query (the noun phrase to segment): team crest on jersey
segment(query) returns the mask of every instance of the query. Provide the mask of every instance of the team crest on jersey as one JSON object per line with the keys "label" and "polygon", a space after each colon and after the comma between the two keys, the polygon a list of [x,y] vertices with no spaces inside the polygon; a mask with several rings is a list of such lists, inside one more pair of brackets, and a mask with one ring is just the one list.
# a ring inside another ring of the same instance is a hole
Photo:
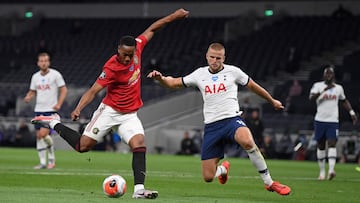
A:
{"label": "team crest on jersey", "polygon": [[99,130],[98,128],[95,128],[91,131],[95,134],[98,134]]}
{"label": "team crest on jersey", "polygon": [[216,75],[214,76],[212,76],[212,80],[215,81],[217,81],[219,77]]}
{"label": "team crest on jersey", "polygon": [[105,79],[106,78],[106,74],[103,70],[99,77],[99,79]]}

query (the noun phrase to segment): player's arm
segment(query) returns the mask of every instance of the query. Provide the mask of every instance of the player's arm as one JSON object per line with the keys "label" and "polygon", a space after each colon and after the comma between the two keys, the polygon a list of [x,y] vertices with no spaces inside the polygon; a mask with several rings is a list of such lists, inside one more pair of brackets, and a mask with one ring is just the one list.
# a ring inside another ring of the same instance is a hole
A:
{"label": "player's arm", "polygon": [[349,113],[352,119],[354,125],[356,124],[358,119],[357,116],[350,103],[346,98],[345,100],[341,100],[341,102],[343,106]]}
{"label": "player's arm", "polygon": [[151,40],[154,34],[154,33],[167,24],[173,21],[184,18],[188,17],[189,13],[189,12],[181,8],[182,9],[179,9],[169,15],[166,16],[160,19],[159,19],[150,25],[141,35],[145,36],[145,38],[149,41]]}
{"label": "player's arm", "polygon": [[63,86],[59,88],[60,95],[59,96],[57,104],[53,107],[56,111],[60,110],[60,109],[64,102],[67,94],[68,90],[66,86]]}
{"label": "player's arm", "polygon": [[315,93],[314,92],[310,93],[309,100],[311,101],[315,101],[320,95],[324,93],[328,90],[336,86],[333,84],[331,84],[329,85],[325,88],[321,92]]}
{"label": "player's arm", "polygon": [[284,107],[280,101],[273,98],[267,90],[266,90],[254,81],[251,79],[250,79],[247,85],[247,88],[253,92],[266,100],[277,110],[284,109]]}
{"label": "player's arm", "polygon": [[90,89],[87,90],[82,96],[79,102],[76,107],[71,114],[71,117],[74,121],[79,119],[81,110],[95,98],[95,97],[104,87],[99,84],[95,82]]}
{"label": "player's arm", "polygon": [[27,93],[25,97],[24,98],[24,102],[29,103],[34,96],[36,95],[36,91],[35,90],[31,90],[31,88]]}
{"label": "player's arm", "polygon": [[147,76],[148,78],[152,78],[155,80],[159,81],[159,83],[163,86],[168,88],[173,89],[183,88],[184,86],[183,82],[181,77],[175,78],[171,76],[163,76],[159,71],[153,70]]}

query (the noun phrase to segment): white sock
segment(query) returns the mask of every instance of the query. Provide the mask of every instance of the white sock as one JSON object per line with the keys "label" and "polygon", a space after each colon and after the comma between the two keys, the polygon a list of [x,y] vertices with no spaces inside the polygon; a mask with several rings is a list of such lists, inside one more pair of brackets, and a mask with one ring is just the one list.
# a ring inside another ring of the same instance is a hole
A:
{"label": "white sock", "polygon": [[246,150],[250,159],[254,166],[260,174],[260,175],[262,179],[266,185],[272,185],[273,181],[271,177],[270,172],[268,171],[266,163],[262,155],[256,145],[252,149],[248,150]]}
{"label": "white sock", "polygon": [[220,165],[218,166],[217,167],[217,168],[214,178],[216,178],[222,174],[227,173],[227,170],[224,166]]}
{"label": "white sock", "polygon": [[46,135],[48,136],[44,137],[44,140],[47,145],[48,153],[48,163],[51,164],[55,164],[55,154],[54,149],[53,140],[50,135]]}
{"label": "white sock", "polygon": [[317,155],[318,163],[320,171],[320,176],[325,177],[325,165],[326,151],[324,150],[317,149]]}
{"label": "white sock", "polygon": [[49,124],[50,128],[54,129],[55,125],[59,123],[60,123],[60,121],[55,119],[49,122]]}
{"label": "white sock", "polygon": [[45,139],[37,139],[36,146],[38,153],[39,158],[40,160],[40,164],[45,166],[46,164],[46,144],[44,140]]}
{"label": "white sock", "polygon": [[337,149],[335,147],[331,147],[329,148],[328,149],[328,159],[329,169],[329,173],[333,173],[335,168],[336,161],[337,155]]}
{"label": "white sock", "polygon": [[143,184],[136,184],[134,187],[134,192],[139,191],[137,190],[145,189]]}

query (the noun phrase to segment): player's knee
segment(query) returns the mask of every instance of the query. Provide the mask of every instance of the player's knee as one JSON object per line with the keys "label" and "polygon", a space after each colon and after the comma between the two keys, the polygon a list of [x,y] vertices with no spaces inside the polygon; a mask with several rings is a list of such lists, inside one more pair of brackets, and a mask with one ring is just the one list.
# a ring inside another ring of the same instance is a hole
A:
{"label": "player's knee", "polygon": [[212,182],[214,178],[215,174],[213,172],[209,171],[203,171],[203,178],[205,182]]}
{"label": "player's knee", "polygon": [[81,142],[77,145],[79,146],[76,146],[76,150],[81,153],[87,152],[91,150],[95,145],[98,142],[94,142],[93,141],[89,142]]}
{"label": "player's knee", "polygon": [[129,146],[133,149],[141,147],[145,147],[146,146],[145,144],[145,140],[143,135],[139,134],[137,135],[136,135],[130,139],[129,144]]}
{"label": "player's knee", "polygon": [[213,177],[207,176],[208,177],[205,176],[203,177],[205,182],[209,183],[213,181]]}
{"label": "player's knee", "polygon": [[92,149],[88,146],[80,146],[80,147],[77,151],[80,153],[84,153],[89,151]]}

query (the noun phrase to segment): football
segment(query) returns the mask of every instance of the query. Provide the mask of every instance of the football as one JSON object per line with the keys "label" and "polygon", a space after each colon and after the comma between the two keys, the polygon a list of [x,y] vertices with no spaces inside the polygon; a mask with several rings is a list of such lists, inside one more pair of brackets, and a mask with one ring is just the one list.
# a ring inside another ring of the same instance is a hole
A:
{"label": "football", "polygon": [[103,192],[109,197],[116,198],[120,197],[124,195],[126,191],[126,183],[125,179],[122,176],[115,174],[105,178],[105,179],[103,182]]}

